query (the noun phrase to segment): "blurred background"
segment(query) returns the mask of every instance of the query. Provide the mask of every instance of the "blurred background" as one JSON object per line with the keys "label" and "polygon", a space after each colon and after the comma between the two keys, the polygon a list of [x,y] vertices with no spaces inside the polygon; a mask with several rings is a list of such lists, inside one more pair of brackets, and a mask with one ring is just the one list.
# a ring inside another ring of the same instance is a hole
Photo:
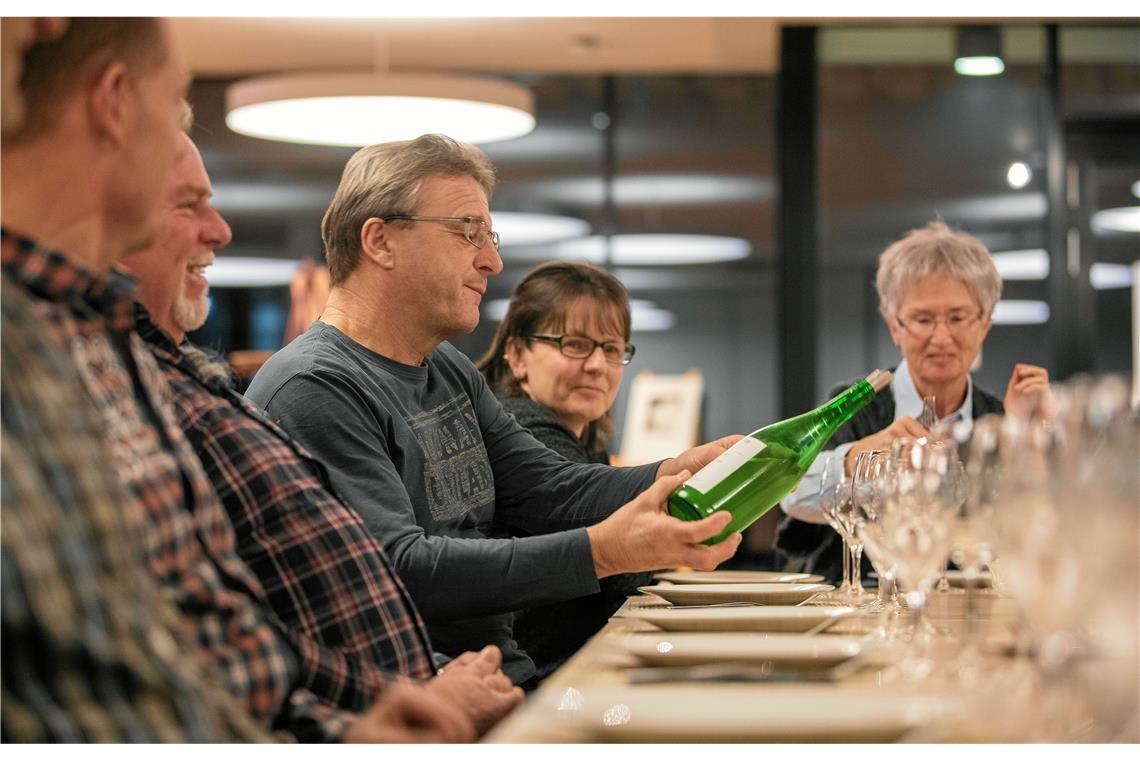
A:
{"label": "blurred background", "polygon": [[[1140,244],[1140,20],[978,20],[796,20],[755,18],[359,19],[182,18],[174,23],[196,79],[190,96],[198,119],[193,132],[215,185],[216,205],[233,227],[234,239],[218,260],[256,259],[256,267],[214,268],[210,319],[193,339],[223,351],[272,351],[282,346],[290,307],[290,282],[302,260],[322,261],[319,223],[352,148],[320,147],[243,137],[225,126],[227,86],[251,75],[353,69],[478,74],[523,85],[534,94],[536,127],[524,137],[481,145],[498,167],[501,182],[490,204],[503,240],[504,273],[491,281],[479,329],[454,343],[474,359],[486,350],[510,288],[539,259],[588,257],[610,268],[633,294],[636,354],[616,403],[618,452],[630,383],[637,372],[679,373],[694,367],[704,374],[701,438],[748,431],[819,404],[832,384],[899,359],[877,312],[873,275],[879,252],[904,232],[937,217],[981,238],[995,255],[1006,284],[976,378],[1001,397],[1014,361],[1042,364],[1059,381],[1079,372],[1133,372],[1137,337],[1133,303]],[[1002,59],[1004,71],[994,76],[959,75],[953,64],[963,45],[978,31]],[[675,241],[641,261],[625,245],[662,242],[644,235],[715,235],[707,255],[695,237]],[[564,217],[550,233],[520,227],[523,213]]]}

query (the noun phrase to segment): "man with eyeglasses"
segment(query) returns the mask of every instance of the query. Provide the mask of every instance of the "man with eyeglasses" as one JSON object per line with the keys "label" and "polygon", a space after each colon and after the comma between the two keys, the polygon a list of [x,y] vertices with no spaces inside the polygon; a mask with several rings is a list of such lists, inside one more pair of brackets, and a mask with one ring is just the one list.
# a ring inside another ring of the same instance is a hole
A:
{"label": "man with eyeglasses", "polygon": [[351,158],[321,226],[332,286],[321,320],[265,363],[246,394],[328,466],[333,484],[384,545],[428,625],[434,649],[449,655],[495,643],[503,652],[503,672],[526,689],[536,685],[534,664],[512,639],[512,611],[597,592],[599,577],[683,565],[710,570],[736,552],[739,535],[713,547],[700,544],[725,526],[728,515],[685,524],[668,516],[663,506],[668,493],[737,440],[734,436],[685,452],[677,458],[634,469],[572,463],[541,445],[504,410],[470,360],[446,341],[475,329],[488,279],[503,270],[488,206],[495,172],[483,152],[440,135],[425,135],[416,140],[365,147]]}
{"label": "man with eyeglasses", "polygon": [[[881,315],[901,356],[890,385],[834,434],[828,444],[831,449],[819,455],[797,487],[780,505],[788,515],[780,525],[776,548],[790,558],[785,569],[806,570],[835,580],[843,575],[838,535],[827,525],[818,502],[821,475],[828,460],[841,457],[849,477],[859,452],[890,449],[892,442],[901,437],[921,438],[929,430],[918,421],[927,397],[934,397],[933,422],[960,420],[1037,405],[1047,412],[1052,403],[1047,371],[1042,367],[1020,363],[1014,365],[1003,401],[980,387],[970,377],[992,323],[992,318],[1003,284],[988,250],[980,240],[937,221],[908,233],[881,253],[876,280]],[[831,389],[832,397],[851,385],[850,381]]]}

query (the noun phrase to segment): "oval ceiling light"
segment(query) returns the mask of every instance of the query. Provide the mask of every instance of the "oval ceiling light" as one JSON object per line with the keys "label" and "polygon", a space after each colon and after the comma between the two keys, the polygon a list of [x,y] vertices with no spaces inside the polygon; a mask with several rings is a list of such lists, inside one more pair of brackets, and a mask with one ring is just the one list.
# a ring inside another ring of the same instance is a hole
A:
{"label": "oval ceiling light", "polygon": [[[630,304],[631,312],[631,331],[636,332],[666,331],[672,329],[676,323],[676,316],[672,311],[658,307],[652,301],[633,299]],[[492,321],[499,322],[506,316],[510,303],[510,298],[500,298],[489,301],[483,305],[482,313],[485,318]]]}
{"label": "oval ceiling light", "polygon": [[959,75],[968,76],[994,76],[1003,73],[1005,67],[1001,58],[993,56],[973,56],[957,58],[954,63],[955,70]]}
{"label": "oval ceiling light", "polygon": [[671,330],[676,324],[676,316],[672,311],[658,307],[654,302],[647,300],[633,299],[631,303],[631,332],[643,332],[666,331]]}
{"label": "oval ceiling light", "polygon": [[557,215],[521,212],[492,211],[492,221],[494,229],[500,234],[502,247],[507,247],[546,244],[587,235],[591,229],[589,223],[582,219]]}
{"label": "oval ceiling light", "polygon": [[301,263],[297,260],[250,257],[237,257],[217,256],[212,264],[206,269],[204,274],[211,287],[275,287],[289,284]]}
{"label": "oval ceiling light", "polygon": [[1041,324],[1048,322],[1051,313],[1049,306],[1046,302],[1037,300],[1001,300],[997,303],[993,313],[992,322],[996,325],[1018,325]]}
{"label": "oval ceiling light", "polygon": [[306,144],[355,147],[390,141],[412,139],[426,133],[441,133],[467,143],[487,143],[519,137],[535,129],[534,95],[527,87],[500,80],[458,76],[354,73],[275,75],[242,80],[229,86],[226,92],[226,124],[235,132],[259,138]]}
{"label": "oval ceiling light", "polygon": [[1104,209],[1096,212],[1092,216],[1090,225],[1095,233],[1110,233],[1114,232],[1135,233],[1140,233],[1140,206],[1125,207]]}
{"label": "oval ceiling light", "polygon": [[[610,264],[624,266],[657,266],[703,264],[743,259],[750,254],[751,246],[745,239],[725,236],[676,234],[620,234],[612,236]],[[556,257],[582,259],[596,263],[605,261],[606,239],[602,236],[593,236],[556,244],[552,252]]]}
{"label": "oval ceiling light", "polygon": [[1135,279],[1135,265],[1098,262],[1091,265],[1089,274],[1091,286],[1097,290],[1115,289],[1133,287]]}
{"label": "oval ceiling light", "polygon": [[1043,249],[1027,249],[992,253],[992,256],[996,269],[1003,280],[1017,280],[1026,281],[1047,279],[1050,271],[1049,253]]}

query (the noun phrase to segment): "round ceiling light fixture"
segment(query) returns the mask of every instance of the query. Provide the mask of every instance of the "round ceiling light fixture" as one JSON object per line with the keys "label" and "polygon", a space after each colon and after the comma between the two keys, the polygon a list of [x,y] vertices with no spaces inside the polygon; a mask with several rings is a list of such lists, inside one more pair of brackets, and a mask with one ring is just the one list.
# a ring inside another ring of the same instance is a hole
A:
{"label": "round ceiling light fixture", "polygon": [[465,143],[487,143],[520,137],[535,129],[534,94],[526,87],[502,80],[472,77],[414,74],[330,73],[326,74],[274,75],[241,80],[226,88],[226,125],[236,132],[258,138],[306,144],[351,147],[415,138],[426,133],[442,133]]}

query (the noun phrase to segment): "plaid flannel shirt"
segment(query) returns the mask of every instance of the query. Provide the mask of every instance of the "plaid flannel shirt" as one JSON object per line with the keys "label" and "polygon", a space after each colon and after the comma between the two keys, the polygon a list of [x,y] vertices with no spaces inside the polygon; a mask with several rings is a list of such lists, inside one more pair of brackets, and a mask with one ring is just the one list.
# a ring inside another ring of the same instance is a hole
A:
{"label": "plaid flannel shirt", "polygon": [[2,581],[3,679],[2,736],[4,741],[182,742],[263,740],[269,738],[219,686],[220,675],[181,655],[193,647],[178,611],[170,604],[147,569],[141,549],[141,525],[129,521],[121,505],[127,500],[122,484],[99,455],[106,445],[103,425],[62,346],[51,339],[33,317],[28,296],[6,275],[2,275],[0,388],[2,416]]}
{"label": "plaid flannel shirt", "polygon": [[211,381],[199,365],[209,357],[199,351],[185,352],[153,323],[143,306],[136,305],[136,328],[157,360],[173,392],[173,409],[225,508],[236,532],[238,553],[259,578],[273,611],[287,624],[327,646],[343,650],[361,670],[380,668],[416,678],[431,678],[434,668],[428,635],[418,612],[379,544],[356,513],[337,498],[323,466],[243,396],[221,381]]}
{"label": "plaid flannel shirt", "polygon": [[101,278],[68,263],[65,257],[4,232],[0,251],[3,270],[32,296],[30,308],[44,329],[67,347],[83,385],[102,415],[109,446],[109,463],[127,486],[126,517],[145,525],[142,546],[150,571],[182,611],[205,664],[220,666],[228,690],[263,727],[285,728],[305,740],[338,740],[355,716],[339,708],[358,710],[359,693],[343,688],[344,660],[324,650],[313,640],[287,636],[278,620],[270,623],[253,600],[264,600],[264,590],[234,551],[233,530],[206,477],[170,412],[167,386],[147,349],[134,332],[130,279],[115,275]]}

